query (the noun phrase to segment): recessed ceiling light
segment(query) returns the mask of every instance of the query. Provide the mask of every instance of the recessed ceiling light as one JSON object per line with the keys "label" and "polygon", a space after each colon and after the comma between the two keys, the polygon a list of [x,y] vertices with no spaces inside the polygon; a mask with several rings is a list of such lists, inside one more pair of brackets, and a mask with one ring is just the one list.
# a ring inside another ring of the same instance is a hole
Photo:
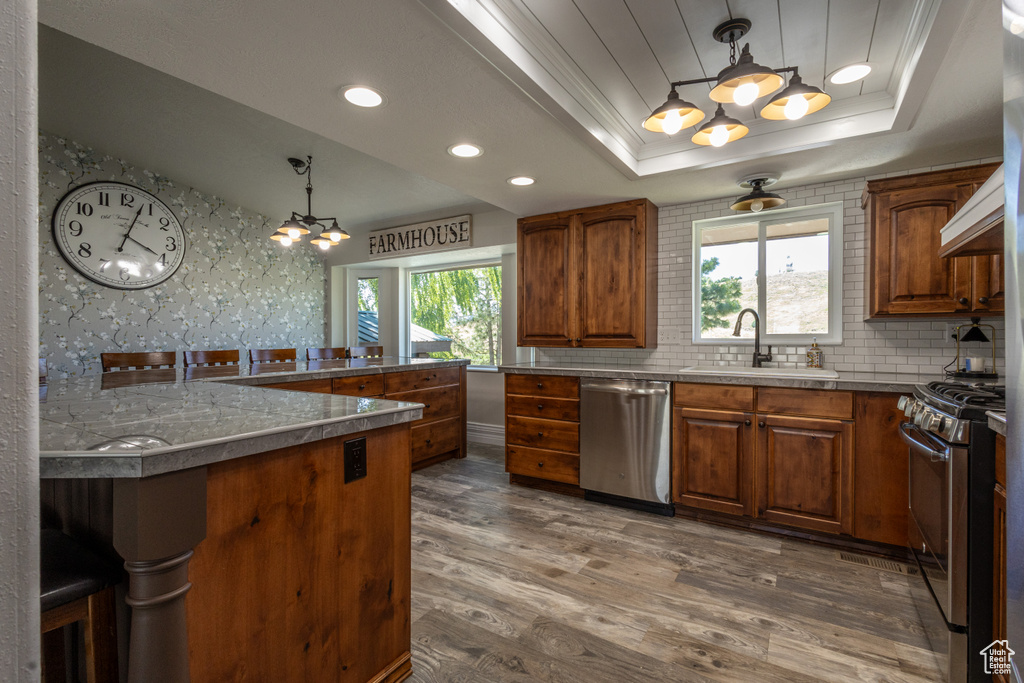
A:
{"label": "recessed ceiling light", "polygon": [[535,179],[531,177],[525,176],[518,176],[507,179],[507,182],[512,185],[517,186],[527,186],[531,185],[535,183]]}
{"label": "recessed ceiling light", "polygon": [[480,156],[483,152],[482,148],[476,145],[465,143],[461,143],[450,146],[448,149],[449,154],[462,158],[471,158]]}
{"label": "recessed ceiling light", "polygon": [[872,68],[869,64],[863,63],[859,63],[843,67],[830,74],[828,79],[831,83],[839,85],[851,83],[864,78],[871,72]]}
{"label": "recessed ceiling light", "polygon": [[383,104],[385,100],[384,96],[379,92],[366,86],[346,86],[341,89],[341,93],[345,100],[357,106],[370,108],[379,106]]}

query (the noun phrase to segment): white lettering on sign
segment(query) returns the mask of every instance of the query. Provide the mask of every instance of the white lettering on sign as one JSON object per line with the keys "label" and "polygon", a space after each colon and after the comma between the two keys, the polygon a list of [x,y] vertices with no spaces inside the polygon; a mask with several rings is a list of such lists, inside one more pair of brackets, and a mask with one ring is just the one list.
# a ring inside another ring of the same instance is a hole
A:
{"label": "white lettering on sign", "polygon": [[379,230],[369,233],[369,256],[370,260],[389,258],[413,254],[460,249],[472,246],[472,222],[470,214],[433,221]]}

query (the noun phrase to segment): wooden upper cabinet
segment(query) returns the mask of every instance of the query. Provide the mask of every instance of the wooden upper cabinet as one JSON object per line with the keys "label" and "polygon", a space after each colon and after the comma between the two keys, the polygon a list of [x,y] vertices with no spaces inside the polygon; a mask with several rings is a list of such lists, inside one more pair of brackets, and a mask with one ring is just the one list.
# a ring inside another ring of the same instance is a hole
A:
{"label": "wooden upper cabinet", "polygon": [[997,256],[942,258],[938,256],[941,242],[941,229],[999,165],[987,164],[966,168],[905,176],[867,182],[864,205],[867,212],[869,274],[867,278],[866,307],[868,317],[955,316],[1002,313],[1001,284],[1001,258]]}
{"label": "wooden upper cabinet", "polygon": [[631,201],[521,219],[518,224],[518,283],[517,342],[521,346],[652,348],[656,346],[657,300],[657,208],[646,199]]}

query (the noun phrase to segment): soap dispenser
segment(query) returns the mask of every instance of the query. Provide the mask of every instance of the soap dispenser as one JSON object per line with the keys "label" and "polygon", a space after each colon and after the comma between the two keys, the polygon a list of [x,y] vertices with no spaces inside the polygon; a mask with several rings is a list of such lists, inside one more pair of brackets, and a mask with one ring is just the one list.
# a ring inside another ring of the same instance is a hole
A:
{"label": "soap dispenser", "polygon": [[806,368],[822,368],[823,354],[822,349],[816,344],[816,336],[812,340],[812,344],[806,351]]}

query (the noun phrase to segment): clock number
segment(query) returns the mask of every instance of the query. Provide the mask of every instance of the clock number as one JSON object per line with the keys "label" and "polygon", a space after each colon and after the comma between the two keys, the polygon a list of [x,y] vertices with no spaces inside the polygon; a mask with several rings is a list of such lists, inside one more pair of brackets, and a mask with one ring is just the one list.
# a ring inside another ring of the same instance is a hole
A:
{"label": "clock number", "polygon": [[128,193],[121,193],[121,207],[127,207],[132,208],[134,203],[135,197]]}
{"label": "clock number", "polygon": [[160,231],[169,231],[170,220],[164,216],[159,219],[160,225]]}
{"label": "clock number", "polygon": [[72,220],[69,224],[69,231],[71,235],[77,237],[82,235],[83,231],[83,226],[80,221]]}
{"label": "clock number", "polygon": [[127,282],[130,279],[131,275],[128,268],[121,268],[119,274],[119,278],[123,281]]}
{"label": "clock number", "polygon": [[167,254],[163,252],[157,262],[158,263],[165,268],[167,264],[166,261]]}
{"label": "clock number", "polygon": [[100,191],[98,194],[98,202],[100,206],[104,206],[109,207],[109,193]]}
{"label": "clock number", "polygon": [[108,259],[100,258],[100,264],[99,270],[102,271],[106,269],[110,262]]}
{"label": "clock number", "polygon": [[153,204],[151,203],[149,204],[148,205],[148,211],[147,215],[150,216],[154,215],[153,214]]}
{"label": "clock number", "polygon": [[177,247],[175,239],[173,236],[167,236],[166,238],[168,245],[165,247],[166,251],[175,251]]}
{"label": "clock number", "polygon": [[93,213],[93,208],[91,204],[84,202],[76,202],[76,212],[78,215],[91,216]]}
{"label": "clock number", "polygon": [[80,243],[78,251],[79,256],[84,258],[88,258],[92,256],[91,248],[91,244],[82,242],[84,243]]}

